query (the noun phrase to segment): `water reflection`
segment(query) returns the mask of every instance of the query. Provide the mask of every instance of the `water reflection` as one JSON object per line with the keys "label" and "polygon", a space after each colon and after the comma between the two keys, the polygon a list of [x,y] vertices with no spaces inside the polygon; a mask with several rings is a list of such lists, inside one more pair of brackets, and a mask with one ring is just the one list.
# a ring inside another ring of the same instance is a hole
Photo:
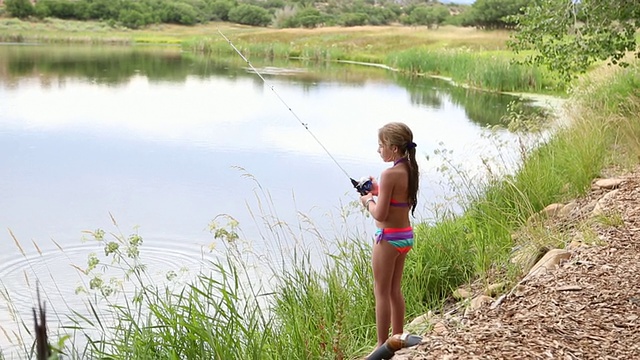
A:
{"label": "water reflection", "polygon": [[[79,47],[23,46],[0,46],[0,77],[2,86],[12,87],[16,85],[16,78],[37,77],[43,88],[51,87],[56,79],[56,86],[63,86],[67,78],[82,79],[94,84],[121,85],[141,76],[145,77],[149,83],[167,82],[182,83],[191,78],[206,79],[212,76],[222,76],[232,80],[243,78],[252,80],[258,88],[263,88],[262,80],[244,68],[245,63],[237,57],[222,58],[216,57],[205,57],[182,51],[175,47],[109,47],[101,46]],[[338,82],[343,85],[347,84],[358,87],[373,81],[387,81],[391,79],[408,90],[412,104],[439,109],[448,101],[464,108],[469,119],[481,126],[503,124],[508,103],[514,100],[511,96],[494,94],[451,85],[441,79],[405,76],[352,64],[313,63],[293,61],[271,60],[267,63],[259,59],[251,59],[252,63],[265,78],[269,79],[275,76],[296,84],[307,93],[324,83]]]}

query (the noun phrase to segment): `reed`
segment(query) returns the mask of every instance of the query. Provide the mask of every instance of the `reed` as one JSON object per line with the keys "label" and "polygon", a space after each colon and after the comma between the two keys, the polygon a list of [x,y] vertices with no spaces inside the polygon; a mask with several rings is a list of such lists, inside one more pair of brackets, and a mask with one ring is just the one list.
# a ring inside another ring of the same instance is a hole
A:
{"label": "reed", "polygon": [[452,78],[455,82],[469,86],[507,92],[519,92],[523,91],[541,93],[553,91],[562,91],[561,84],[557,83],[546,73],[540,69],[512,63],[513,57],[502,53],[472,51],[468,49],[449,49],[433,50],[425,48],[416,48],[388,55],[385,62],[391,66],[410,73],[446,76]]}

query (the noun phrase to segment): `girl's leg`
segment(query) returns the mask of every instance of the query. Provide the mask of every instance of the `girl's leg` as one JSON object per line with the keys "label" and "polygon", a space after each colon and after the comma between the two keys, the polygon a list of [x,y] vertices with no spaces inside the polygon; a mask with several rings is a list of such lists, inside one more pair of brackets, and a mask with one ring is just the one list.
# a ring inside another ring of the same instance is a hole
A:
{"label": "girl's leg", "polygon": [[390,293],[391,317],[392,334],[399,334],[403,333],[405,310],[405,301],[402,293],[401,284],[404,266],[407,253],[399,254],[394,265]]}
{"label": "girl's leg", "polygon": [[376,314],[376,326],[377,330],[378,346],[381,346],[389,338],[389,330],[391,323],[391,297],[392,283],[396,259],[400,254],[394,247],[385,241],[381,241],[373,246],[372,262],[374,281],[375,308]]}

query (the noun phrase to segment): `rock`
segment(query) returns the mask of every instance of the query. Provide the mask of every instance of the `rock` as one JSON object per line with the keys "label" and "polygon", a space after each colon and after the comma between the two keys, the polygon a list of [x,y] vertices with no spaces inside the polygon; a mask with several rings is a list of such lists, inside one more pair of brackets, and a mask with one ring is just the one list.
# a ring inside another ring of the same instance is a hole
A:
{"label": "rock", "polygon": [[568,251],[561,249],[552,249],[545,254],[531,269],[525,278],[529,278],[550,272],[558,266],[561,262],[561,261],[569,259],[571,255]]}
{"label": "rock", "polygon": [[469,308],[471,310],[476,310],[480,308],[484,305],[493,302],[494,299],[488,296],[484,295],[480,295],[471,300]]}
{"label": "rock", "polygon": [[565,247],[569,250],[574,250],[583,246],[585,246],[585,244],[579,240],[575,239],[573,240]]}
{"label": "rock", "polygon": [[618,193],[619,189],[617,189],[609,192],[602,196],[597,202],[594,207],[592,211],[592,215],[595,216],[603,215],[605,212],[604,210],[607,202],[611,199]]}
{"label": "rock", "polygon": [[530,270],[535,264],[547,251],[545,247],[540,244],[532,242],[530,242],[521,246],[514,251],[512,256],[510,260],[511,263],[517,265],[520,269],[524,273]]}
{"label": "rock", "polygon": [[620,184],[625,180],[621,179],[615,178],[610,178],[608,179],[600,179],[595,181],[594,185],[598,187],[598,188],[611,189],[619,188]]}
{"label": "rock", "polygon": [[430,322],[433,317],[433,315],[432,311],[428,311],[427,313],[419,316],[414,319],[409,325],[411,327],[419,327],[424,326],[430,323]]}
{"label": "rock", "polygon": [[558,216],[561,217],[567,217],[572,211],[578,207],[578,202],[576,201],[571,201],[571,202],[567,204],[559,210]]}
{"label": "rock", "polygon": [[514,288],[513,293],[516,297],[521,297],[525,295],[527,290],[526,286],[519,284],[521,285],[518,285]]}
{"label": "rock", "polygon": [[440,321],[436,323],[433,328],[432,331],[437,334],[442,334],[446,332],[447,332],[447,327],[444,322],[445,321]]}
{"label": "rock", "polygon": [[500,282],[500,283],[491,284],[485,289],[484,294],[488,296],[494,296],[502,292],[505,287],[505,283],[504,282]]}
{"label": "rock", "polygon": [[564,207],[565,205],[561,203],[554,203],[549,205],[548,205],[543,209],[540,212],[541,215],[547,218],[553,218],[557,216]]}
{"label": "rock", "polygon": [[467,299],[472,297],[472,292],[465,288],[457,288],[452,294],[453,297],[458,300],[462,300]]}

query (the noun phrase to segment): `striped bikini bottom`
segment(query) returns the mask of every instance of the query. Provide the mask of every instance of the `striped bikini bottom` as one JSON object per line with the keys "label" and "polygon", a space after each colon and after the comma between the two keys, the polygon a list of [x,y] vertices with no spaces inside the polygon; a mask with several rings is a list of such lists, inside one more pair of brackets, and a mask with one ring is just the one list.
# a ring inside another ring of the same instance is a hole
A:
{"label": "striped bikini bottom", "polygon": [[383,240],[386,241],[394,247],[401,253],[408,253],[413,246],[414,242],[414,235],[412,227],[408,227],[404,228],[393,228],[377,229],[375,234],[376,244]]}

